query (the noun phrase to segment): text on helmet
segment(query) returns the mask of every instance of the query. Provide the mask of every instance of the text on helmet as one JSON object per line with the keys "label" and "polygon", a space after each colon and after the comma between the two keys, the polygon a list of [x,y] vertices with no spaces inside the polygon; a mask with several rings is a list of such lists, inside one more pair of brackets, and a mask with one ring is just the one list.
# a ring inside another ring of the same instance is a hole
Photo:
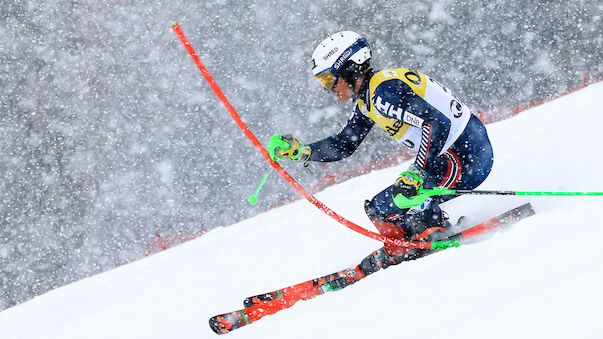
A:
{"label": "text on helmet", "polygon": [[346,50],[338,59],[334,65],[334,68],[337,69],[341,68],[341,67],[343,64],[352,53],[352,51],[350,50]]}
{"label": "text on helmet", "polygon": [[338,51],[338,47],[335,47],[324,56],[323,57],[323,58],[326,62],[327,59]]}

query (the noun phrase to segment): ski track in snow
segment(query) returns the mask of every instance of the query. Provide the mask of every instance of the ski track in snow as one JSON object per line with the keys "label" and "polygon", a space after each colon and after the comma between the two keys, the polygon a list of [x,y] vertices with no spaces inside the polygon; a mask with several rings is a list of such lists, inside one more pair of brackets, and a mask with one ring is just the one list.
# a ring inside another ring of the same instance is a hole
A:
{"label": "ski track in snow", "polygon": [[[603,249],[599,241],[603,236],[603,197],[502,197],[464,196],[442,205],[454,219],[467,214],[475,224],[529,200],[538,214],[477,243],[452,249],[380,271],[345,290],[298,302],[295,306],[228,334],[226,338],[436,338],[527,338],[598,338],[601,332],[600,305],[603,300]],[[356,265],[380,244],[346,229],[305,201],[298,201],[225,228],[214,229],[200,238],[144,259],[57,289],[0,313],[0,337],[10,338],[214,338],[207,321],[213,315],[241,308],[244,297],[283,287]],[[495,153],[495,164],[490,176],[480,189],[556,191],[603,191],[601,152],[603,121],[603,82],[522,113],[516,117],[487,126]],[[363,211],[363,202],[390,184],[409,163],[375,172],[326,189],[316,197],[349,220],[374,231]]]}

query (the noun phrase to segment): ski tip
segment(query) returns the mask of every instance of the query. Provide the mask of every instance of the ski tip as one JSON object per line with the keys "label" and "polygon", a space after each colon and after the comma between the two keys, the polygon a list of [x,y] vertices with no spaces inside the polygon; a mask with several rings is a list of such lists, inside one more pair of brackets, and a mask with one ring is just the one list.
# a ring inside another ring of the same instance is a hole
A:
{"label": "ski tip", "polygon": [[232,322],[228,321],[221,316],[214,316],[209,319],[209,325],[210,327],[215,333],[220,335],[223,334],[229,333],[232,328],[234,324],[234,322]]}
{"label": "ski tip", "polygon": [[171,26],[172,27],[173,27],[178,24],[178,21],[174,21]]}

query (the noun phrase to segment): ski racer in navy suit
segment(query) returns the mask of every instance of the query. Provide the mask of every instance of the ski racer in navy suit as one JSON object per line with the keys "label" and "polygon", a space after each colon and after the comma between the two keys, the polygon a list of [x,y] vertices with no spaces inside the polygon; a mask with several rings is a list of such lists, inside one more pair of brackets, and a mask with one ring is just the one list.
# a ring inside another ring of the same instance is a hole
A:
{"label": "ski racer in navy suit", "polygon": [[[441,186],[451,189],[474,189],[486,179],[490,172],[493,162],[493,151],[484,124],[473,114],[469,108],[455,97],[450,90],[428,76],[417,71],[405,68],[374,70],[370,65],[371,51],[365,39],[353,32],[345,31],[331,35],[321,42],[312,55],[313,73],[324,89],[335,94],[340,101],[355,100],[355,108],[347,123],[340,132],[322,140],[304,145],[290,134],[277,134],[272,137],[268,149],[273,159],[290,158],[305,164],[309,161],[324,162],[338,161],[353,154],[375,124],[397,141],[417,152],[416,160],[393,183],[371,199],[365,202],[365,211],[380,233],[390,237],[430,241],[440,239],[450,224],[447,216],[438,205],[454,196],[439,196],[427,199],[421,206],[409,208],[399,208],[392,199],[399,194],[409,198],[416,196],[420,190]],[[428,254],[429,250],[410,249],[387,244],[364,259],[350,275],[365,276],[383,268]],[[355,282],[354,277],[346,277],[348,282]]]}

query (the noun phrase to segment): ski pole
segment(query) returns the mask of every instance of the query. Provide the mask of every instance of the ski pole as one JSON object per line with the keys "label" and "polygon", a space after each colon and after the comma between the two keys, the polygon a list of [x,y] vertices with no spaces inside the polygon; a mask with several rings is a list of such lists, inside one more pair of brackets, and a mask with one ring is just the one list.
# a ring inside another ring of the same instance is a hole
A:
{"label": "ski pole", "polygon": [[264,175],[257,188],[254,194],[250,196],[249,195],[248,202],[253,205],[257,203],[258,201],[257,197],[262,187],[266,181],[268,177],[273,170],[273,168],[270,168]]}
{"label": "ski pole", "polygon": [[450,193],[446,194],[457,195],[461,195],[465,194],[472,195],[511,195],[526,196],[530,195],[537,196],[603,196],[603,192],[559,192],[551,191],[547,192],[535,191],[509,191],[487,190],[449,190]]}
{"label": "ski pole", "polygon": [[489,190],[453,190],[442,187],[435,187],[432,189],[422,189],[417,196],[408,198],[400,194],[393,198],[395,204],[400,208],[408,208],[420,206],[428,198],[435,195],[498,195],[537,196],[603,196],[603,192],[553,192],[531,191],[511,191]]}

